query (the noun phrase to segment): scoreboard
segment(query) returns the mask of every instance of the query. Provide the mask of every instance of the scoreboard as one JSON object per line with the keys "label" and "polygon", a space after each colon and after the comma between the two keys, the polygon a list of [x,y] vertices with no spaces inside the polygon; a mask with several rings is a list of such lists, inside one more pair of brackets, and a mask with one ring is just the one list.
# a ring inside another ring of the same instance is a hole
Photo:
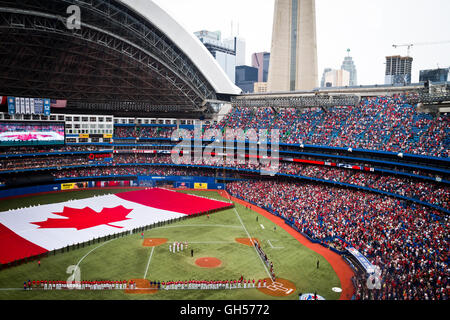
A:
{"label": "scoreboard", "polygon": [[64,145],[65,141],[65,122],[48,121],[44,122],[32,121],[0,121],[0,147],[8,146],[49,145]]}
{"label": "scoreboard", "polygon": [[10,115],[17,114],[41,114],[46,116],[50,116],[50,107],[51,103],[50,99],[42,98],[36,98],[14,97],[8,96],[7,100],[8,104],[8,112]]}

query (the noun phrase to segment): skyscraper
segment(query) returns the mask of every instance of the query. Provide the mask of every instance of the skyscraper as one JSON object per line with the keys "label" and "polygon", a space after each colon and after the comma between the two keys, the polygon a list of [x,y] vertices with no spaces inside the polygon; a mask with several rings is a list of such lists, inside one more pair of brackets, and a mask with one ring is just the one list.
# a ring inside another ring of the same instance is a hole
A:
{"label": "skyscraper", "polygon": [[210,52],[217,61],[222,68],[233,83],[235,83],[236,52],[233,46],[224,43],[221,38],[221,34],[219,31],[213,32],[205,30],[194,32],[194,33]]}
{"label": "skyscraper", "polygon": [[271,51],[271,59],[269,68],[268,83],[268,88],[269,92],[286,91],[312,90],[317,87],[318,81],[317,58],[316,24],[315,7],[315,0],[275,0],[273,29]]}
{"label": "skyscraper", "polygon": [[340,87],[349,86],[350,80],[350,74],[348,71],[340,69],[341,70],[331,70],[325,73],[324,76],[324,87]]}
{"label": "skyscraper", "polygon": [[256,53],[252,54],[252,67],[258,68],[258,82],[267,82],[268,78],[269,67],[270,61],[270,53],[266,52],[258,52],[260,53]]}
{"label": "skyscraper", "polygon": [[241,65],[243,66],[237,66],[236,69],[236,85],[240,88],[241,88],[244,93],[253,93],[254,89],[254,83],[257,82],[258,74],[258,69],[250,66]]}
{"label": "skyscraper", "polygon": [[347,57],[345,57],[341,67],[342,70],[344,70],[348,71],[350,75],[350,79],[349,84],[351,86],[356,86],[357,84],[357,72],[356,67],[352,58],[350,55],[350,49],[347,50],[348,54]]}
{"label": "skyscraper", "polygon": [[320,85],[320,87],[326,87],[325,78],[327,73],[333,70],[330,68],[325,68],[323,73]]}
{"label": "skyscraper", "polygon": [[228,38],[223,41],[226,46],[233,48],[236,54],[236,66],[245,65],[246,65],[246,43],[245,39],[237,36],[233,36],[235,37]]}
{"label": "skyscraper", "polygon": [[448,81],[449,76],[450,72],[450,68],[437,68],[439,69],[421,70],[420,73],[419,78],[419,82],[424,82],[428,81],[435,82],[443,82]]}
{"label": "skyscraper", "polygon": [[398,85],[411,84],[411,75],[413,58],[408,56],[409,57],[393,56],[387,56],[386,59],[386,67],[385,80],[385,84],[394,84]]}

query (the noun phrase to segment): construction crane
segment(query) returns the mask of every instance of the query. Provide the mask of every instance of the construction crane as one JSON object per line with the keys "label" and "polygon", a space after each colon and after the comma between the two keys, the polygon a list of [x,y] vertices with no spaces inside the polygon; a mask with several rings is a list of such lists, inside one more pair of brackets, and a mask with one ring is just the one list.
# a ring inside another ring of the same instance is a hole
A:
{"label": "construction crane", "polygon": [[446,41],[434,42],[410,43],[412,44],[402,44],[398,45],[394,44],[393,46],[394,48],[403,47],[407,47],[407,54],[408,58],[410,55],[410,51],[413,46],[431,45],[442,44],[446,43],[450,43],[450,40]]}

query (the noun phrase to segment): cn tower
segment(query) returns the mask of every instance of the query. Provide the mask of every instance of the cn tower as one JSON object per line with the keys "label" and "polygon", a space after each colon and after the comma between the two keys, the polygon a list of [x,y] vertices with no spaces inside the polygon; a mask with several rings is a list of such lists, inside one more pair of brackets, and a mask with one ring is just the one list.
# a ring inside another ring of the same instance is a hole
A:
{"label": "cn tower", "polygon": [[274,14],[270,61],[268,79],[268,92],[274,92],[299,91],[310,91],[318,86],[316,26],[315,0],[275,0]]}

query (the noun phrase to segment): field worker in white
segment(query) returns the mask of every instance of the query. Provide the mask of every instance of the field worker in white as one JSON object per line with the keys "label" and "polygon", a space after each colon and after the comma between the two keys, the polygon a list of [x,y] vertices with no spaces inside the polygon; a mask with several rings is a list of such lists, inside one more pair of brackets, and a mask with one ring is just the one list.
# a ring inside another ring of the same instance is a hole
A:
{"label": "field worker in white", "polygon": [[181,243],[180,246],[180,250],[183,251],[183,243]]}
{"label": "field worker in white", "polygon": [[169,251],[172,252],[172,245],[169,245]]}

